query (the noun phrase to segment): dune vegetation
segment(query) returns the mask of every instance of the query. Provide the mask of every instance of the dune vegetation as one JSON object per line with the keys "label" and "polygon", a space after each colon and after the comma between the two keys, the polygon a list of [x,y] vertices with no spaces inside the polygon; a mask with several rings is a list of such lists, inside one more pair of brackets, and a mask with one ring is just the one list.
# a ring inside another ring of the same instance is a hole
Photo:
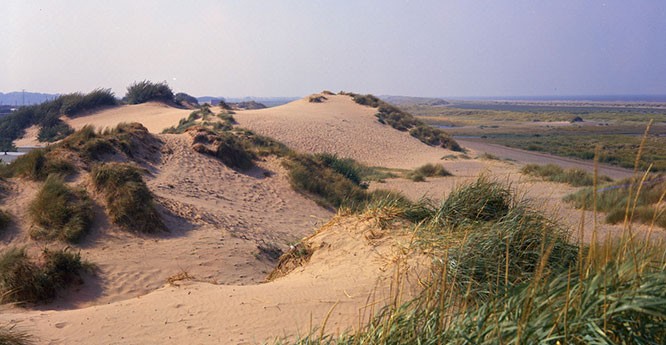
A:
{"label": "dune vegetation", "polygon": [[11,164],[3,167],[0,171],[5,177],[20,177],[35,181],[43,181],[50,175],[57,175],[66,176],[75,172],[77,168],[69,161],[64,159],[53,153],[49,147],[45,149],[36,149],[18,158]]}
{"label": "dune vegetation", "polygon": [[[594,175],[584,170],[575,168],[569,169],[564,169],[558,165],[552,164],[541,165],[535,164],[527,164],[521,168],[521,173],[532,176],[539,177],[547,181],[565,183],[575,187],[588,186],[592,186],[594,183]],[[596,179],[602,183],[611,181],[611,179],[606,176],[600,176]]]}
{"label": "dune vegetation", "polygon": [[81,240],[90,228],[93,218],[92,202],[84,189],[75,189],[66,185],[60,176],[50,174],[29,206],[29,215],[36,226],[31,229],[30,236],[35,239],[42,240],[59,240],[71,243],[75,243]]}
{"label": "dune vegetation", "polygon": [[422,182],[426,180],[426,177],[438,177],[453,176],[442,164],[436,164],[428,163],[422,166],[421,166],[406,174],[406,177],[410,179],[415,182]]}
{"label": "dune vegetation", "polygon": [[[308,335],[294,340],[281,340],[280,344],[492,344],[504,343],[519,344],[545,343],[576,344],[603,343],[627,343],[662,344],[666,339],[666,329],[660,326],[666,322],[666,259],[663,244],[649,244],[625,236],[617,242],[595,243],[588,245],[572,243],[570,231],[546,217],[525,200],[517,200],[510,187],[482,177],[476,182],[453,191],[438,207],[427,201],[412,203],[396,199],[386,199],[379,203],[369,204],[365,211],[384,217],[382,221],[408,220],[412,222],[416,245],[433,257],[430,277],[422,281],[424,288],[415,298],[403,303],[398,297],[400,290],[396,289],[390,303],[356,331],[333,335],[324,332],[325,324]],[[395,286],[403,284],[398,276]]]}
{"label": "dune vegetation", "polygon": [[372,95],[363,95],[341,92],[341,94],[351,96],[356,103],[378,109],[376,116],[381,124],[387,124],[396,129],[402,131],[409,131],[410,135],[431,146],[438,146],[455,151],[462,151],[462,149],[455,140],[446,133],[440,129],[432,127],[399,108],[387,103]]}
{"label": "dune vegetation", "polygon": [[104,107],[117,105],[118,101],[110,89],[96,89],[87,94],[75,93],[62,95],[53,100],[36,105],[26,106],[20,108],[15,112],[0,119],[0,138],[4,138],[2,143],[5,147],[0,149],[7,150],[12,141],[22,136],[25,129],[33,125],[40,125],[40,131],[37,138],[41,141],[52,142],[61,139],[73,132],[72,128],[60,119],[63,114],[72,117]]}
{"label": "dune vegetation", "polygon": [[13,247],[4,250],[0,255],[0,294],[2,303],[16,303],[20,305],[49,302],[55,298],[58,291],[77,284],[81,284],[81,273],[92,271],[92,265],[82,261],[80,255],[64,250],[44,250],[39,260],[31,260],[24,248]]}
{"label": "dune vegetation", "polygon": [[143,180],[141,171],[130,163],[104,163],[95,166],[91,172],[92,181],[95,188],[104,195],[108,214],[113,223],[119,225],[127,230],[142,233],[156,233],[166,229],[164,224],[155,206],[152,194]]}
{"label": "dune vegetation", "polygon": [[166,82],[158,83],[151,82],[145,79],[144,81],[136,82],[128,86],[126,94],[122,100],[129,104],[139,104],[151,101],[171,102],[175,102],[175,97],[171,89]]}

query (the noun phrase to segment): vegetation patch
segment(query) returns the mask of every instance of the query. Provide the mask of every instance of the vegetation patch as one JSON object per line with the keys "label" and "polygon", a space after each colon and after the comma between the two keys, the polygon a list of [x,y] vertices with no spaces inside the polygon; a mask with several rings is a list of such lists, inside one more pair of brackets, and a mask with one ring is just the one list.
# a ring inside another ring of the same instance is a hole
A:
{"label": "vegetation patch", "polygon": [[378,109],[378,113],[375,115],[380,123],[389,125],[392,127],[401,131],[409,131],[410,135],[431,146],[438,146],[455,151],[463,151],[457,142],[446,133],[440,129],[428,126],[423,122],[412,115],[394,106],[387,103],[372,95],[362,95],[351,93],[340,93],[351,96],[356,103]]}
{"label": "vegetation patch", "polygon": [[328,98],[322,95],[311,95],[310,97],[309,95],[308,101],[311,103],[322,103],[327,100],[328,100]]}
{"label": "vegetation patch", "polygon": [[[583,344],[595,343],[614,344],[663,344],[666,340],[666,329],[662,326],[666,320],[666,249],[662,243],[641,243],[626,237],[615,243],[593,243],[588,246],[578,246],[568,242],[570,232],[522,202],[507,202],[490,216],[471,224],[465,221],[451,222],[435,221],[443,215],[439,209],[423,204],[420,223],[415,230],[418,244],[433,255],[433,266],[430,278],[424,281],[424,290],[412,300],[399,304],[399,298],[385,307],[362,329],[337,335],[325,335],[323,328],[318,334],[280,343],[311,344],[499,344],[535,344],[540,343]],[[461,191],[465,191],[465,199],[470,200],[469,214],[488,214],[485,205],[475,202],[489,196],[488,190],[495,190],[501,199],[516,200],[509,188],[483,178],[469,186],[464,186],[450,196],[457,201],[444,200],[443,204],[459,204]],[[417,204],[391,203],[383,206],[413,208]]]}
{"label": "vegetation patch", "polygon": [[17,303],[23,305],[28,304],[49,302],[55,298],[58,291],[65,289],[73,285],[83,284],[81,274],[92,269],[92,265],[81,261],[80,254],[62,250],[44,250],[39,260],[35,262],[29,258],[25,249],[15,248],[8,248],[0,256],[0,293],[3,303]]}
{"label": "vegetation patch", "polygon": [[3,150],[11,149],[11,142],[21,137],[24,133],[25,129],[33,125],[39,125],[41,128],[38,135],[40,141],[47,141],[52,142],[63,138],[74,130],[60,119],[61,115],[66,115],[72,117],[104,107],[117,105],[118,102],[110,89],[96,89],[87,94],[77,93],[62,95],[52,101],[48,101],[37,105],[25,106],[20,108],[15,112],[1,118],[0,121],[0,138],[3,138]]}
{"label": "vegetation patch", "polygon": [[[594,183],[594,176],[584,170],[576,168],[566,169],[566,170],[559,166],[554,164],[541,165],[535,164],[527,164],[521,168],[521,173],[532,176],[543,178],[544,180],[563,183],[566,183],[575,187],[588,186],[592,186]],[[601,176],[597,178],[599,182],[609,182],[612,180],[606,176]]]}
{"label": "vegetation patch", "polygon": [[75,243],[81,240],[87,233],[91,225],[93,217],[92,202],[83,189],[74,190],[66,185],[61,178],[56,175],[50,175],[45,182],[35,198],[29,205],[29,212],[31,219],[37,226],[30,230],[30,236],[35,239],[54,240],[59,240],[71,243]]}
{"label": "vegetation patch", "polygon": [[302,266],[309,261],[314,251],[310,246],[303,242],[300,242],[290,247],[292,248],[286,253],[281,255],[276,266],[266,279],[269,281],[285,276],[297,268]]}
{"label": "vegetation patch", "polygon": [[130,231],[142,233],[153,233],[165,230],[165,226],[156,210],[152,194],[143,180],[141,171],[132,165],[125,163],[105,163],[94,167],[91,173],[93,183],[96,189],[104,195],[108,213],[113,223],[121,226]]}
{"label": "vegetation patch", "polygon": [[410,179],[415,182],[424,182],[426,177],[438,177],[453,176],[442,164],[435,164],[429,163],[417,168],[413,171],[406,174],[406,177]]}
{"label": "vegetation patch", "polygon": [[57,175],[66,176],[75,172],[77,170],[72,163],[62,158],[60,158],[49,149],[37,149],[19,157],[7,167],[5,173],[8,177],[12,176],[21,177],[36,181],[43,181],[50,175]]}
{"label": "vegetation patch", "polygon": [[62,148],[78,153],[83,158],[88,161],[98,161],[103,159],[107,155],[122,153],[131,158],[139,158],[138,154],[143,147],[154,148],[157,144],[157,140],[148,131],[144,126],[138,123],[121,123],[112,129],[108,129],[98,132],[91,126],[86,126],[66,138],[55,147]]}
{"label": "vegetation patch", "polygon": [[191,108],[199,106],[199,104],[198,99],[188,94],[184,93],[180,92],[182,93],[176,93],[174,97],[174,101],[181,106]]}
{"label": "vegetation patch", "polygon": [[666,178],[663,174],[649,177],[643,181],[638,182],[632,179],[627,179],[600,186],[595,193],[594,188],[588,187],[565,197],[564,200],[573,204],[576,208],[590,210],[594,208],[595,198],[596,193],[596,211],[606,212],[606,222],[613,224],[621,223],[625,220],[648,224],[654,224],[666,229],[666,205],[665,201],[666,191]]}
{"label": "vegetation patch", "polygon": [[174,96],[173,92],[166,82],[159,83],[155,83],[145,80],[140,82],[136,82],[128,86],[126,94],[123,100],[129,104],[139,104],[151,101],[170,102],[175,102]]}

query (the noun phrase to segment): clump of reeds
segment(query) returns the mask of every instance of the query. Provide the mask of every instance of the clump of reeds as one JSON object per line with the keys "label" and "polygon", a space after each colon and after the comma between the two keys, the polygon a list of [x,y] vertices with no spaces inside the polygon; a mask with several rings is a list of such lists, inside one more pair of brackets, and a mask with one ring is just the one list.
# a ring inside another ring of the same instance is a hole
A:
{"label": "clump of reeds", "polygon": [[[536,164],[528,164],[522,167],[520,171],[524,174],[543,178],[544,180],[569,184],[575,187],[586,186],[591,186],[594,182],[594,178],[593,174],[579,168],[565,169],[557,165],[553,164],[540,165]],[[605,176],[599,176],[597,179],[598,182],[608,182],[612,180]]]}

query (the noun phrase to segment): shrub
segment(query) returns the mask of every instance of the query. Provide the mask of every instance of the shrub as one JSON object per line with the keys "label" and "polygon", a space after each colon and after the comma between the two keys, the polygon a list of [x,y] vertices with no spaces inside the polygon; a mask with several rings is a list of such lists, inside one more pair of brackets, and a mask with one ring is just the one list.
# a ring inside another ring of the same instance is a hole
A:
{"label": "shrub", "polygon": [[108,212],[112,222],[121,226],[128,230],[143,233],[153,233],[166,229],[155,207],[152,194],[143,180],[140,171],[132,165],[124,163],[105,163],[94,167],[91,173],[93,183],[96,189],[104,194]]}
{"label": "shrub", "polygon": [[64,138],[74,132],[73,128],[61,120],[57,118],[53,120],[48,122],[48,124],[43,124],[38,133],[38,140],[41,142],[52,142],[60,140]]}
{"label": "shrub", "polygon": [[308,99],[310,103],[321,103],[328,99],[328,98],[322,95],[310,95]]}
{"label": "shrub", "polygon": [[143,81],[134,83],[127,88],[127,92],[124,100],[129,104],[138,104],[151,101],[174,102],[174,95],[170,87],[165,82],[159,83],[155,83],[145,80]]}
{"label": "shrub", "polygon": [[216,144],[215,156],[223,162],[228,167],[246,170],[254,166],[253,157],[245,148],[242,141],[236,136],[230,133],[225,132],[217,137]]}
{"label": "shrub", "polygon": [[80,254],[74,254],[64,250],[53,251],[44,250],[39,264],[30,260],[25,249],[11,248],[4,251],[0,256],[0,293],[3,298],[2,302],[15,302],[20,304],[48,302],[55,298],[57,291],[78,283],[82,283],[81,273],[90,269],[90,265],[81,261]]}
{"label": "shrub", "polygon": [[56,239],[72,243],[78,242],[88,231],[91,225],[93,217],[92,202],[84,190],[74,190],[65,185],[61,178],[55,175],[50,175],[34,199],[29,206],[29,213],[33,222],[39,226],[30,231],[31,238],[52,240]]}

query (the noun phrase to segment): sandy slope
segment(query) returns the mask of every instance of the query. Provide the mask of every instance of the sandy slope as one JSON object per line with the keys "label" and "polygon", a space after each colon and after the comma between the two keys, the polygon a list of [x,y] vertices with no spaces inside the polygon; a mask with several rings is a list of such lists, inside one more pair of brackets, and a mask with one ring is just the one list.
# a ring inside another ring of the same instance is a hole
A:
{"label": "sandy slope", "polygon": [[234,116],[241,126],[283,142],[289,146],[302,152],[321,152],[336,153],[343,157],[350,157],[372,166],[380,166],[400,168],[414,168],[426,162],[436,160],[451,153],[451,151],[425,145],[405,132],[401,132],[378,122],[375,116],[376,109],[356,104],[349,96],[337,95],[325,95],[329,99],[321,103],[311,103],[306,99],[298,100],[278,107],[257,110],[239,111]]}
{"label": "sandy slope", "polygon": [[132,105],[125,105],[104,110],[88,115],[76,117],[71,119],[66,117],[62,119],[75,129],[79,129],[85,125],[92,125],[99,129],[115,127],[118,123],[125,122],[138,122],[144,125],[151,133],[159,133],[164,129],[177,124],[180,119],[185,118],[191,113],[191,110],[174,108],[159,102],[149,102],[144,104]]}
{"label": "sandy slope", "polygon": [[[348,328],[357,327],[360,320],[365,320],[387,300],[396,262],[401,262],[401,270],[419,273],[422,267],[417,260],[399,260],[405,248],[409,248],[409,237],[378,229],[371,220],[335,218],[307,242],[316,250],[309,263],[286,276],[269,283],[245,286],[219,285],[197,282],[168,285],[148,295],[105,305],[66,311],[6,311],[0,315],[0,322],[11,322],[39,337],[40,343],[49,344],[143,344],[150,343],[173,344],[252,344],[287,335],[304,334],[312,329],[321,327],[327,314],[331,311],[326,330],[336,333]],[[415,286],[415,280],[406,282],[403,294],[414,290],[406,287]]]}

